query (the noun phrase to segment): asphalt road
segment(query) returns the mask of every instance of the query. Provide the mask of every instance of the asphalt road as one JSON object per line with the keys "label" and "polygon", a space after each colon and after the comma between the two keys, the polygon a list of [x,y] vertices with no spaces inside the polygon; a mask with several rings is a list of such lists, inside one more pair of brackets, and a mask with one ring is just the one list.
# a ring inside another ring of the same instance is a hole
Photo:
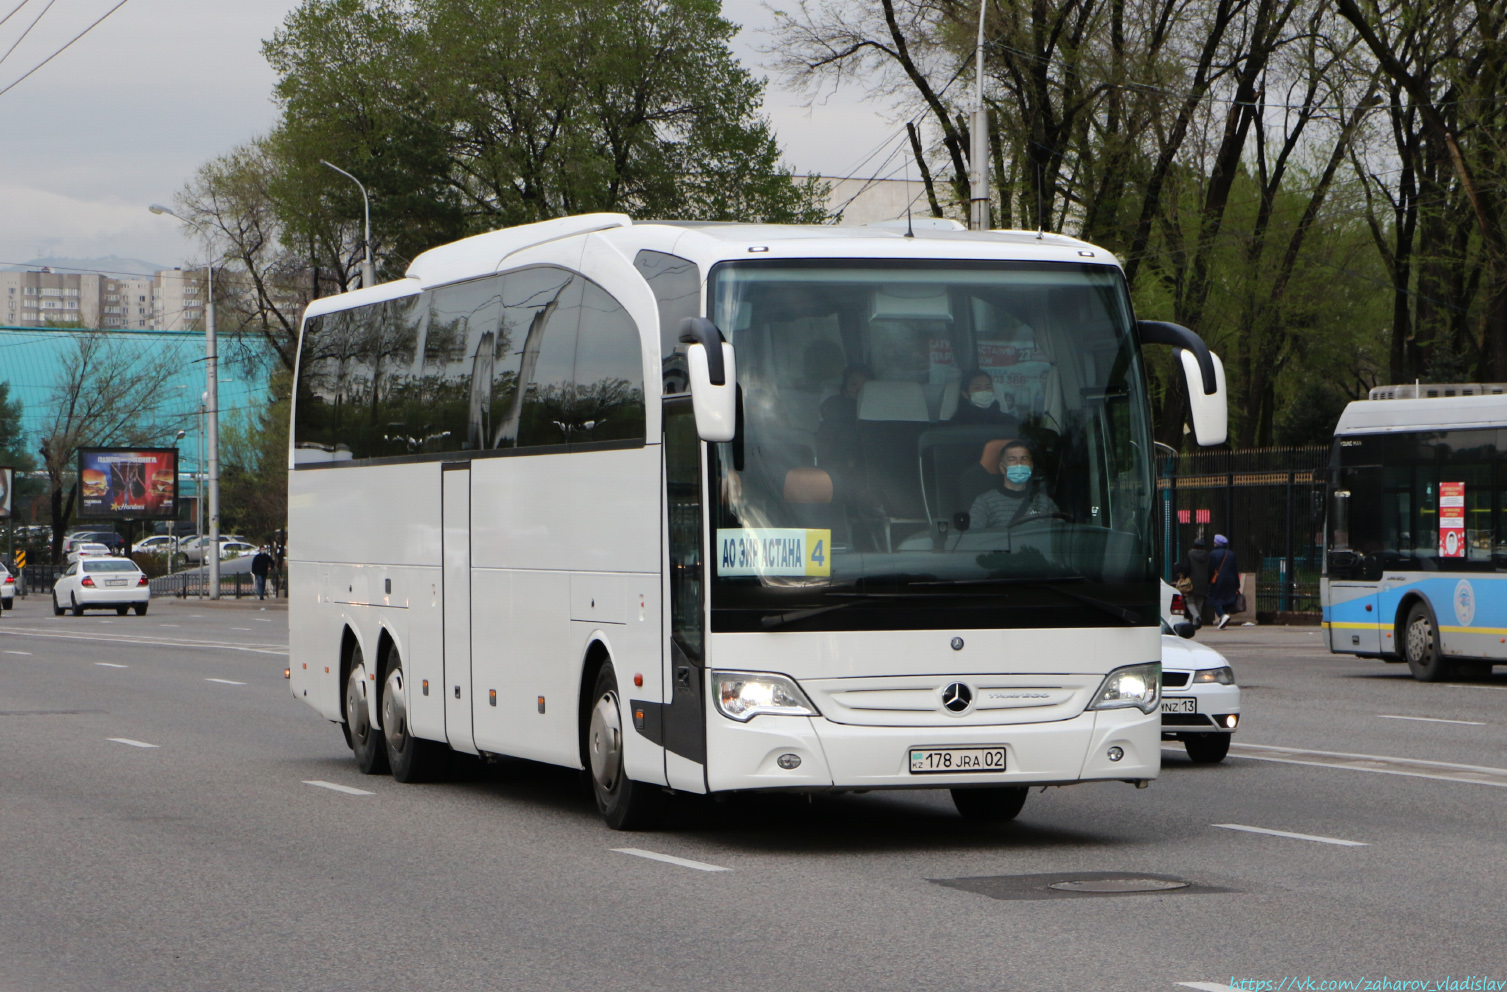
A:
{"label": "asphalt road", "polygon": [[[1233,755],[1221,766],[1191,766],[1175,745],[1150,790],[1103,783],[1034,793],[1017,823],[987,830],[958,819],[945,792],[675,800],[668,825],[652,834],[616,834],[601,824],[577,774],[522,762],[460,765],[452,781],[416,787],[358,774],[339,733],[285,690],[286,613],[276,608],[156,600],[147,617],[58,617],[36,596],[0,620],[0,992],[251,989],[917,989],[1094,990],[1219,989],[1241,980],[1378,980],[1507,977],[1501,910],[1507,905],[1507,673],[1479,685],[1417,685],[1400,667],[1327,655],[1313,629],[1236,629],[1199,635],[1230,657],[1244,690],[1245,716]],[[1034,875],[1090,872],[1167,876],[1195,884],[1163,895],[1048,895]],[[616,852],[619,847],[690,860],[701,868]]]}

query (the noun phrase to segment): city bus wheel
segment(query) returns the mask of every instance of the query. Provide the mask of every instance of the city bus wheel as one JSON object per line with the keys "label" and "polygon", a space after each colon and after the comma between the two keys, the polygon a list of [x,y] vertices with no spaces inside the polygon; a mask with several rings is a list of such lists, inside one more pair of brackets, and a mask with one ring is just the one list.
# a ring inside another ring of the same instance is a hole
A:
{"label": "city bus wheel", "polygon": [[401,659],[396,650],[388,651],[387,674],[383,684],[382,712],[382,734],[388,762],[394,778],[401,783],[418,783],[434,779],[444,764],[446,747],[436,742],[416,737],[411,733],[407,713],[407,703]]}
{"label": "city bus wheel", "polygon": [[651,828],[658,821],[663,801],[663,793],[660,787],[630,780],[624,770],[621,707],[611,662],[603,664],[597,676],[587,731],[587,748],[592,786],[598,809],[609,827],[618,830],[638,830]]}
{"label": "city bus wheel", "polygon": [[1454,665],[1442,655],[1437,629],[1432,612],[1424,602],[1415,602],[1409,611],[1403,634],[1404,657],[1414,678],[1423,682],[1440,682],[1452,677]]}
{"label": "city bus wheel", "polygon": [[1006,786],[989,788],[955,788],[950,791],[956,809],[963,818],[979,822],[1002,823],[1013,820],[1021,811],[1028,795],[1028,786]]}
{"label": "city bus wheel", "polygon": [[1224,733],[1187,734],[1183,740],[1189,759],[1195,763],[1220,763],[1227,755],[1232,735]]}
{"label": "city bus wheel", "polygon": [[361,649],[357,646],[353,651],[345,693],[346,723],[349,737],[358,768],[364,774],[381,774],[387,770],[387,756],[385,746],[378,732],[371,722],[367,702],[368,678]]}

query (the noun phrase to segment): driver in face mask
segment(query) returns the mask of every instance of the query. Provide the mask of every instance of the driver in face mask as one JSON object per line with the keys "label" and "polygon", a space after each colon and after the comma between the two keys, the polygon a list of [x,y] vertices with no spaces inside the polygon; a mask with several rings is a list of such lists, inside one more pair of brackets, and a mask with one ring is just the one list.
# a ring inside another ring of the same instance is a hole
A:
{"label": "driver in face mask", "polygon": [[977,371],[963,379],[957,410],[950,419],[950,423],[973,424],[996,424],[1015,421],[1014,417],[1002,410],[995,392],[992,378],[987,372]]}
{"label": "driver in face mask", "polygon": [[1014,523],[1033,517],[1049,515],[1059,512],[1057,506],[1041,489],[1034,477],[1034,459],[1026,442],[1016,441],[1005,446],[1001,451],[999,464],[1002,488],[984,492],[975,499],[969,511],[971,529],[1003,529]]}

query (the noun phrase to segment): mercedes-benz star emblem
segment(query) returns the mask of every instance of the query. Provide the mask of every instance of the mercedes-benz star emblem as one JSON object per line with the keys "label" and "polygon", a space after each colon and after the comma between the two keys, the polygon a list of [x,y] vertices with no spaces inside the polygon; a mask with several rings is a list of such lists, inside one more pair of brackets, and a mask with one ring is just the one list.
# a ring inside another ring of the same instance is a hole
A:
{"label": "mercedes-benz star emblem", "polygon": [[960,637],[955,636],[951,640],[950,644],[952,649],[959,652],[964,646],[964,640]]}
{"label": "mercedes-benz star emblem", "polygon": [[962,683],[952,683],[945,688],[942,695],[942,703],[945,708],[954,713],[960,713],[968,709],[973,699],[973,692],[968,686]]}

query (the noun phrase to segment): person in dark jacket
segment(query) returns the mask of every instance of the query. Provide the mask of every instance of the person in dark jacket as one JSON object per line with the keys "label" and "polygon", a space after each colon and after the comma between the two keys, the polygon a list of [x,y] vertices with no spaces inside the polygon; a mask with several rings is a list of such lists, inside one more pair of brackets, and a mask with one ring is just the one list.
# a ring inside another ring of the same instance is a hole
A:
{"label": "person in dark jacket", "polygon": [[1211,570],[1209,605],[1216,613],[1218,629],[1224,629],[1228,623],[1240,588],[1240,579],[1236,557],[1230,548],[1228,538],[1223,535],[1215,535],[1215,549],[1209,554],[1209,563]]}
{"label": "person in dark jacket", "polygon": [[956,424],[994,424],[1015,423],[1016,417],[1003,411],[994,391],[993,379],[987,372],[977,371],[965,378],[962,384],[957,408],[949,422]]}
{"label": "person in dark jacket", "polygon": [[1209,597],[1211,572],[1210,557],[1202,538],[1197,538],[1183,559],[1174,566],[1174,576],[1180,579],[1187,578],[1191,583],[1191,589],[1183,593],[1186,618],[1197,626],[1203,625]]}
{"label": "person in dark jacket", "polygon": [[251,567],[258,599],[264,599],[267,577],[273,564],[273,558],[269,555],[265,546],[260,546],[252,560]]}

